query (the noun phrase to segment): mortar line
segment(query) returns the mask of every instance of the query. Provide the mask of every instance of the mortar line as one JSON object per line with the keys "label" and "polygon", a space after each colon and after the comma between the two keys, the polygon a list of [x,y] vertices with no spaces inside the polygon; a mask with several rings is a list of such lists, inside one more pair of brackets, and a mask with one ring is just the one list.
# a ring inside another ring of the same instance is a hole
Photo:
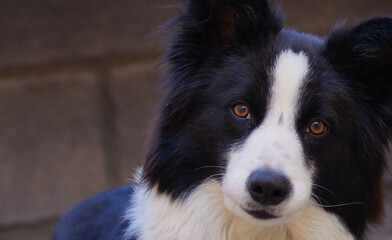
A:
{"label": "mortar line", "polygon": [[135,56],[129,53],[124,53],[122,54],[110,54],[98,56],[83,57],[79,57],[64,59],[58,59],[47,62],[34,63],[34,64],[11,65],[0,66],[0,79],[15,78],[27,76],[36,76],[47,75],[55,72],[71,70],[77,70],[81,71],[86,70],[91,70],[93,71],[97,69],[97,66],[105,66],[109,68],[118,67],[130,64],[147,62],[158,59],[163,55],[161,54],[144,54]]}
{"label": "mortar line", "polygon": [[115,101],[111,89],[111,73],[108,66],[103,65],[98,69],[96,71],[98,88],[100,99],[100,106],[101,126],[102,140],[101,140],[103,152],[104,160],[104,164],[107,182],[108,187],[111,188],[116,186],[122,181],[118,173],[120,172],[120,158],[117,137],[116,118],[117,114]]}
{"label": "mortar line", "polygon": [[58,221],[61,218],[58,216],[51,216],[53,217],[42,218],[37,220],[27,221],[18,221],[10,223],[4,224],[5,225],[0,225],[0,232],[4,233],[4,232],[17,230],[18,229],[35,228],[47,225],[52,224]]}

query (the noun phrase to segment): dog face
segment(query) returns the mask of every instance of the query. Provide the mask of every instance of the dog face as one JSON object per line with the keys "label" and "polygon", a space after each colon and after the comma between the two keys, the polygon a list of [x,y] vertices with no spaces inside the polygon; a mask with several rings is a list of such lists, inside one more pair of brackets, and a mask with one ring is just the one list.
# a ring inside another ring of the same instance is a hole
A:
{"label": "dog face", "polygon": [[378,219],[381,211],[380,192],[380,182],[384,159],[384,149],[391,134],[392,106],[392,18],[379,18],[362,23],[351,29],[335,29],[326,40],[284,29],[278,14],[270,10],[268,0],[214,1],[204,1],[186,1],[184,13],[177,19],[179,26],[169,53],[170,76],[167,82],[168,94],[161,106],[161,110],[151,148],[143,169],[143,179],[151,187],[157,187],[158,191],[176,200],[186,199],[199,186],[210,180],[215,180],[220,183],[226,207],[234,214],[257,225],[268,226],[291,221],[298,217],[307,204],[315,204],[340,217],[350,231],[356,236],[361,236],[366,221]]}
{"label": "dog face", "polygon": [[[309,58],[302,52],[296,53],[291,50],[283,50],[277,56],[271,68],[269,79],[269,90],[267,103],[264,107],[264,116],[243,141],[232,148],[227,157],[227,171],[223,179],[223,190],[227,207],[237,214],[252,221],[256,219],[263,223],[269,224],[274,223],[276,218],[280,222],[303,208],[311,197],[312,181],[314,173],[314,164],[309,161],[304,150],[307,146],[301,142],[302,137],[311,137],[308,128],[301,127],[297,130],[298,125],[296,124],[301,106],[300,96],[301,90],[307,79],[310,69]],[[247,103],[240,103],[241,108],[245,108],[249,112],[245,121],[249,121],[253,116]],[[320,120],[314,120],[320,116],[313,116],[308,122],[312,125],[317,124],[322,125],[326,124]],[[238,106],[234,105],[234,117],[243,117],[238,114]],[[319,136],[327,129],[321,129]]]}

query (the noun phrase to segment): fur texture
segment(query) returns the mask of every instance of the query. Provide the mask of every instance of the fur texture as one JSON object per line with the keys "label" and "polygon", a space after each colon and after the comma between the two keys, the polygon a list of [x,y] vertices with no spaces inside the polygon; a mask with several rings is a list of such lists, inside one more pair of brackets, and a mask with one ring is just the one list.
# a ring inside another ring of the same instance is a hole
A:
{"label": "fur texture", "polygon": [[[267,0],[183,0],[184,9],[172,23],[176,26],[166,60],[169,68],[166,84],[167,95],[159,107],[159,112],[146,160],[138,176],[134,194],[122,225],[126,225],[124,239],[129,240],[310,240],[358,240],[363,238],[367,224],[380,222],[383,211],[381,178],[385,164],[385,150],[392,131],[392,17],[377,17],[352,27],[337,26],[323,39],[283,28],[281,13],[271,10]],[[89,214],[79,208],[72,213],[58,226],[57,235],[59,240],[64,236],[87,236],[97,229],[109,234],[106,239],[114,239],[123,229],[112,222],[86,220],[92,218],[106,219],[104,214],[96,214],[93,209],[116,205],[125,195],[110,198],[116,191],[88,203]],[[77,231],[69,229],[77,223],[77,216],[86,216]],[[111,225],[117,226],[110,236]],[[119,218],[117,213],[109,219]]]}
{"label": "fur texture", "polygon": [[215,181],[208,181],[195,190],[185,202],[171,202],[170,197],[166,195],[161,195],[156,192],[156,189],[148,190],[144,187],[139,188],[133,200],[133,208],[130,209],[127,216],[134,220],[133,224],[127,229],[126,236],[136,236],[140,239],[160,239],[164,240],[181,239],[204,240],[214,240],[218,239],[227,240],[293,240],[297,239],[316,240],[328,240],[332,239],[341,240],[350,240],[355,238],[348,232],[336,216],[325,211],[313,202],[309,202],[301,215],[295,222],[267,227],[262,227],[251,224],[246,220],[236,216],[225,207],[223,195],[220,184]]}
{"label": "fur texture", "polygon": [[[127,216],[131,223],[126,236],[136,234],[143,240],[162,239],[361,239],[367,223],[378,221],[382,215],[381,175],[385,164],[384,149],[391,135],[392,107],[392,18],[376,18],[363,22],[352,28],[337,27],[324,39],[282,28],[281,14],[270,9],[268,0],[189,0],[184,2],[184,10],[175,21],[177,26],[168,55],[169,76],[166,82],[167,95],[161,105],[149,153],[142,170],[139,186]],[[252,198],[246,186],[252,172],[262,169],[282,174],[290,183],[290,193],[278,206],[266,206]],[[233,110],[237,103],[250,112],[244,118],[236,116]],[[312,124],[325,126],[325,131],[316,135],[310,131]],[[248,214],[247,209],[257,212],[258,216]]]}

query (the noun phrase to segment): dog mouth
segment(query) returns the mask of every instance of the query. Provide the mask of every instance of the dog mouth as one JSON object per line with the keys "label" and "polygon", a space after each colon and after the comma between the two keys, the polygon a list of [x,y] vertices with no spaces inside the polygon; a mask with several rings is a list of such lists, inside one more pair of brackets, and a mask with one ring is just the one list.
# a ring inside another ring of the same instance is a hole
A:
{"label": "dog mouth", "polygon": [[282,217],[282,215],[278,214],[279,213],[274,214],[270,212],[272,209],[263,209],[259,204],[251,203],[247,203],[245,207],[238,203],[234,198],[229,195],[226,195],[227,199],[231,201],[238,207],[235,208],[240,209],[248,215],[255,219],[260,220],[265,220],[265,221],[277,219]]}
{"label": "dog mouth", "polygon": [[269,220],[279,218],[280,216],[272,214],[264,210],[260,209],[255,210],[251,209],[247,209],[241,206],[241,209],[251,216],[257,219],[264,220]]}

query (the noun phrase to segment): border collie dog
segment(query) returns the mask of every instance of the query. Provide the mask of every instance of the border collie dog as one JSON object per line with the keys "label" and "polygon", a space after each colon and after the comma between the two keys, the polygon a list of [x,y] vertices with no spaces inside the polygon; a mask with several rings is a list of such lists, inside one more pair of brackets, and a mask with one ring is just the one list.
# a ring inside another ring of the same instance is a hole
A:
{"label": "border collie dog", "polygon": [[167,57],[169,68],[166,84],[167,94],[161,105],[146,161],[137,175],[136,184],[101,194],[79,205],[59,222],[54,239],[218,240],[346,240],[363,239],[367,223],[379,223],[383,210],[381,178],[386,161],[386,148],[392,133],[392,17],[376,17],[350,28],[343,26],[335,27],[327,37],[322,38],[282,28],[282,15],[270,8],[268,0],[185,0],[183,12],[175,19],[176,26]]}

